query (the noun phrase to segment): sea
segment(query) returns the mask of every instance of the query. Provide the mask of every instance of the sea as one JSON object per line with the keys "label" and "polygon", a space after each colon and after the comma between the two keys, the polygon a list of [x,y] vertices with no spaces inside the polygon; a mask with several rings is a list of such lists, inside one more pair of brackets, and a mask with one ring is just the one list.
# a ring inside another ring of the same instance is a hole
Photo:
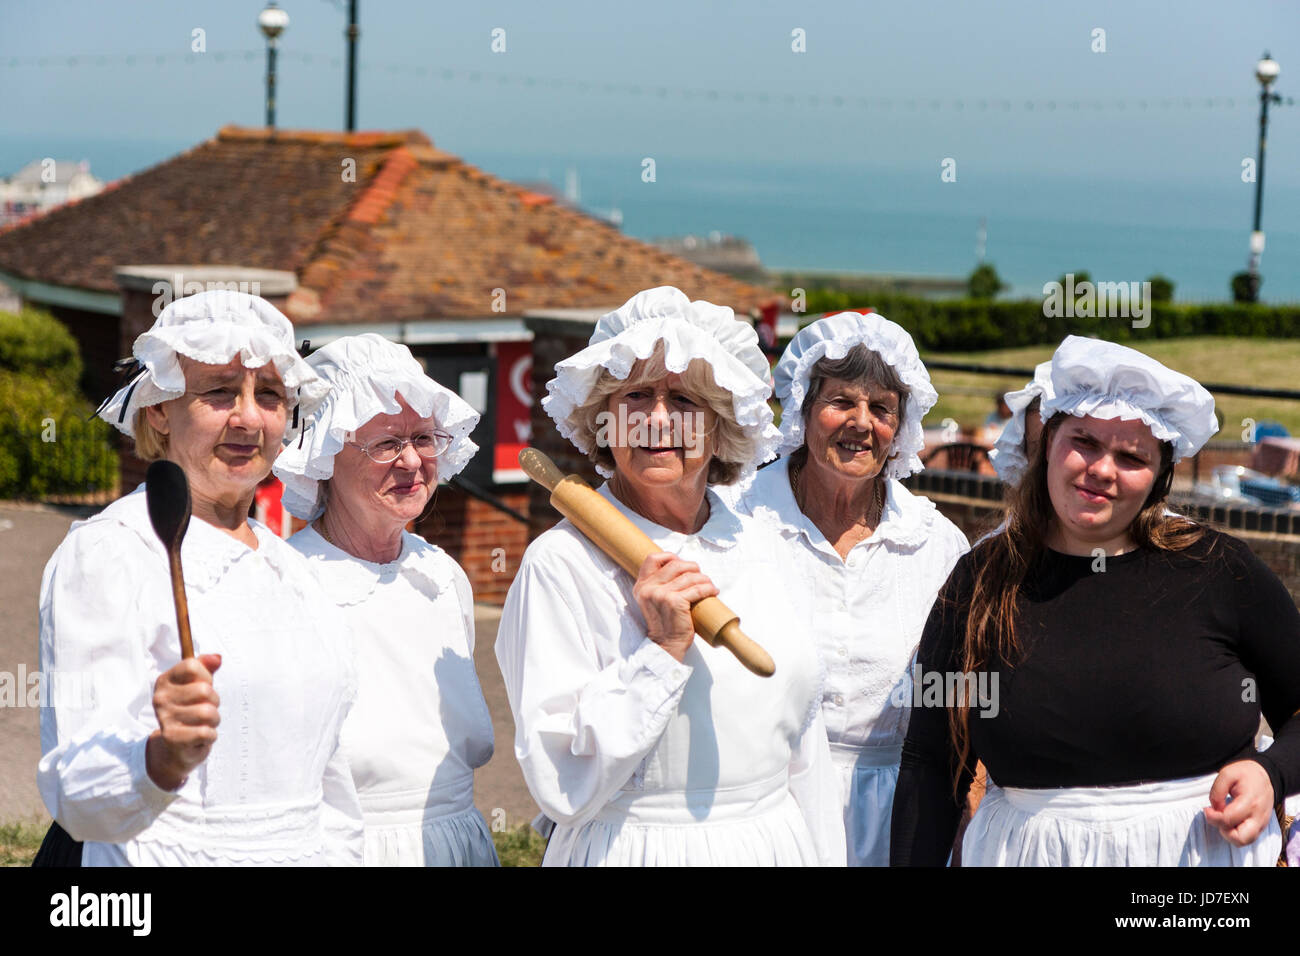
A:
{"label": "sea", "polygon": [[[518,182],[550,182],[558,191],[576,191],[580,206],[600,215],[618,215],[623,232],[639,239],[718,234],[742,237],[754,246],[767,269],[942,277],[965,277],[981,259],[994,265],[1013,296],[1042,297],[1044,284],[1069,273],[1088,272],[1094,281],[1141,281],[1159,273],[1174,282],[1176,302],[1229,301],[1231,275],[1246,268],[1255,186],[1220,177],[1212,183],[1151,177],[1116,178],[1045,171],[957,171],[956,181],[943,181],[939,167],[903,168],[827,161],[819,157],[778,163],[754,161],[739,148],[734,159],[656,156],[652,168],[640,156],[537,154],[526,151],[465,153],[462,158],[498,176]],[[93,174],[107,181],[138,172],[194,145],[189,141],[81,138],[74,134],[56,138],[0,137],[0,177],[41,156],[90,161]],[[1266,177],[1262,225],[1267,238],[1261,265],[1263,302],[1300,303],[1300,189],[1268,184]]]}

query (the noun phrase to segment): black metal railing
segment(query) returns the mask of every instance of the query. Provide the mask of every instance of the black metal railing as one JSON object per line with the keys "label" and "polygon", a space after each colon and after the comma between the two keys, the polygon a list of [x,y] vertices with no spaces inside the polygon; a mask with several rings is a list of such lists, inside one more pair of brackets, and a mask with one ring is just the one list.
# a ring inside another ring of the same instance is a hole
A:
{"label": "black metal railing", "polygon": [[[1300,511],[1276,508],[1239,501],[1208,504],[1184,493],[1175,492],[1169,495],[1170,507],[1188,517],[1232,531],[1236,530],[1294,536],[1300,536]],[[939,495],[962,498],[979,507],[994,510],[1004,507],[1005,487],[998,477],[960,471],[926,470],[903,478],[903,483],[909,490],[922,495]]]}
{"label": "black metal railing", "polygon": [[530,520],[527,516],[513,508],[499,497],[458,475],[449,480],[448,484],[458,488],[473,497],[484,502],[499,511],[527,525]]}

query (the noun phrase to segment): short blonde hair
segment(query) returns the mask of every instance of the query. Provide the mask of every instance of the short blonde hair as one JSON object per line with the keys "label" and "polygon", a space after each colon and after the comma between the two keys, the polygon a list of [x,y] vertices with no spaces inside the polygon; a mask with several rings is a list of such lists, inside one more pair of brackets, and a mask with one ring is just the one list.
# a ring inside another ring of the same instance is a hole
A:
{"label": "short blonde hair", "polygon": [[[707,480],[709,484],[729,485],[735,482],[744,468],[755,456],[761,435],[758,430],[747,430],[735,420],[732,393],[717,385],[710,365],[702,359],[694,359],[680,375],[682,389],[696,396],[717,415],[717,422],[712,434],[713,452],[708,468]],[[585,402],[573,411],[569,419],[575,433],[587,436],[592,448],[587,457],[596,465],[612,471],[616,467],[612,451],[598,440],[601,433],[599,416],[607,410],[609,397],[619,390],[658,380],[669,374],[665,361],[665,344],[660,340],[652,356],[635,362],[626,379],[618,378],[604,368]]]}
{"label": "short blonde hair", "polygon": [[133,432],[136,457],[145,462],[151,462],[167,458],[168,448],[168,436],[157,430],[149,421],[147,413],[148,406],[137,408],[133,421]]}

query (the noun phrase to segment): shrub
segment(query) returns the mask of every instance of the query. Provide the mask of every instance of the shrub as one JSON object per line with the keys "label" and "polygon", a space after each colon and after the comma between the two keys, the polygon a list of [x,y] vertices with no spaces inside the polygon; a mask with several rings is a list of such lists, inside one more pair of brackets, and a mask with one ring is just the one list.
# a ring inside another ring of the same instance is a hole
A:
{"label": "shrub", "polygon": [[1258,299],[1259,288],[1262,282],[1262,277],[1246,272],[1240,272],[1233,275],[1230,285],[1234,303],[1255,303]]}
{"label": "shrub", "polygon": [[66,387],[75,389],[82,372],[82,364],[76,340],[65,326],[48,314],[33,308],[25,308],[18,314],[0,311],[0,371],[53,378]]}
{"label": "shrub", "polygon": [[1172,302],[1174,293],[1174,283],[1165,276],[1157,274],[1149,277],[1151,301],[1159,303],[1167,303]]}
{"label": "shrub", "polygon": [[967,287],[969,296],[974,299],[992,299],[1007,287],[1001,280],[993,265],[986,263],[982,263],[973,270],[967,281]]}
{"label": "shrub", "polygon": [[856,292],[810,289],[807,296],[808,322],[823,312],[869,306],[906,328],[922,351],[961,352],[1059,343],[1066,335],[1075,334],[1123,342],[1202,335],[1284,338],[1300,338],[1300,307],[1234,303],[1178,304],[1157,301],[1150,304],[1148,327],[1134,328],[1131,320],[1121,317],[1046,316],[1041,299],[995,301],[971,299],[928,300],[885,292]]}
{"label": "shrub", "polygon": [[111,441],[111,427],[97,418],[86,419],[94,410],[78,396],[42,377],[0,372],[0,498],[38,498],[53,494],[76,494],[111,488],[116,480],[117,458]]}
{"label": "shrub", "polygon": [[53,494],[76,494],[112,488],[116,480],[117,460],[111,437],[111,427],[93,416],[93,407],[80,395],[76,384],[82,369],[76,342],[66,328],[47,314],[27,308],[19,314],[0,312],[0,498],[38,498]]}

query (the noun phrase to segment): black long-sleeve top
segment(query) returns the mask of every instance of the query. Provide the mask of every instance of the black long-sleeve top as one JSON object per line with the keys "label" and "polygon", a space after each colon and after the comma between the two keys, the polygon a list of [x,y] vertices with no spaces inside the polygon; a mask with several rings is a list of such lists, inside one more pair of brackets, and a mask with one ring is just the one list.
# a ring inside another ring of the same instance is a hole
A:
{"label": "black long-sleeve top", "polygon": [[[894,803],[891,834],[891,865],[943,865],[947,859],[976,760],[983,760],[992,781],[1002,787],[1045,788],[1129,785],[1217,773],[1227,762],[1254,759],[1268,771],[1276,801],[1300,791],[1300,691],[1300,611],[1278,578],[1239,539],[1207,529],[1203,539],[1181,553],[1142,548],[1105,559],[1103,571],[1095,559],[1050,551],[1029,577],[1018,599],[1016,628],[1024,652],[1013,667],[994,662],[984,680],[987,702],[973,696],[970,723],[971,752],[955,797],[952,784],[957,758],[950,738],[946,707],[937,694],[915,693]],[[980,546],[959,560],[933,607],[920,644],[916,676],[931,690],[939,685],[931,674],[960,672],[960,652],[975,571],[986,549]],[[1253,749],[1261,710],[1276,734],[1273,746],[1262,754]]]}

